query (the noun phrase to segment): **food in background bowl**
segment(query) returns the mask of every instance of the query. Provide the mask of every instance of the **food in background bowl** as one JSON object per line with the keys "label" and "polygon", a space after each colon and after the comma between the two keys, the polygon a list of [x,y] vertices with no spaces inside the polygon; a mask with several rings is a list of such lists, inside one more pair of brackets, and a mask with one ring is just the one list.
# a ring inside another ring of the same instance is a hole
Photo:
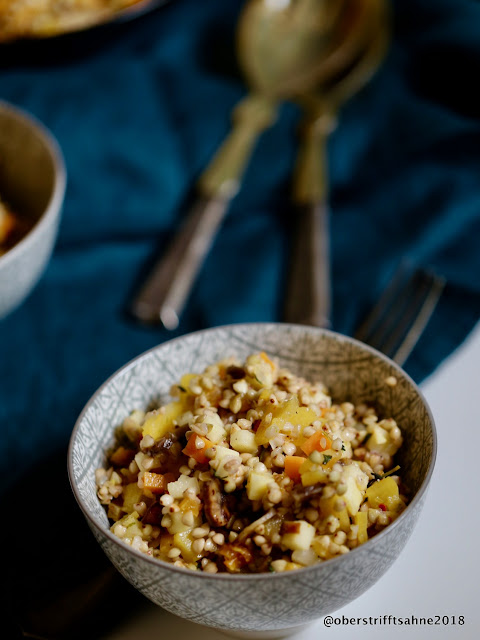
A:
{"label": "food in background bowl", "polygon": [[0,197],[0,256],[4,254],[22,239],[28,232],[32,225],[15,213],[12,210]]}
{"label": "food in background bowl", "polygon": [[0,210],[0,319],[15,309],[26,297],[40,278],[51,255],[60,220],[66,181],[66,174],[62,153],[51,133],[35,118],[14,106],[0,100],[0,195],[2,199]]}
{"label": "food in background bowl", "polygon": [[48,37],[72,31],[80,30],[112,19],[121,12],[133,7],[152,4],[153,0],[99,0],[0,0],[0,42],[22,37]]}
{"label": "food in background bowl", "polygon": [[[405,372],[382,354],[348,337],[313,327],[268,323],[220,327],[183,336],[165,343],[134,359],[105,382],[86,405],[73,431],[69,452],[69,475],[73,491],[91,529],[103,550],[125,578],[150,600],[180,617],[242,637],[279,637],[290,634],[309,623],[351,602],[379,580],[399,556],[414,529],[424,503],[436,456],[436,435],[432,416],[418,388]],[[195,571],[149,556],[112,533],[106,510],[98,499],[95,471],[108,465],[108,453],[118,448],[116,431],[134,407],[160,406],[168,403],[170,390],[187,371],[199,372],[225,356],[234,355],[242,360],[262,349],[282,367],[307,380],[322,380],[335,403],[350,402],[356,406],[374,402],[377,415],[391,417],[401,426],[403,442],[396,455],[395,464],[400,464],[402,480],[409,489],[407,506],[391,524],[347,553],[293,571],[242,573]]]}
{"label": "food in background bowl", "polygon": [[[407,500],[399,491],[400,480],[392,461],[402,442],[401,430],[391,417],[379,418],[371,405],[334,402],[322,382],[312,383],[280,366],[263,352],[249,355],[244,362],[232,358],[210,365],[200,374],[186,373],[170,391],[175,400],[149,412],[134,410],[120,428],[118,445],[109,457],[109,467],[96,470],[99,499],[108,509],[112,532],[126,543],[147,554],[180,567],[209,572],[280,572],[300,568],[347,553],[392,523],[405,508]],[[384,383],[395,384],[395,378]]]}

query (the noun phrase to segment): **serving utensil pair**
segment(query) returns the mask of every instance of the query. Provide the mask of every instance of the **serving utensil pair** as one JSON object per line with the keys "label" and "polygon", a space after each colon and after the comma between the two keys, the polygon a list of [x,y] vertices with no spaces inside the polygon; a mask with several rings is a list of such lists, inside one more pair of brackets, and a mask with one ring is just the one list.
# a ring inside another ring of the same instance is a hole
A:
{"label": "serving utensil pair", "polygon": [[299,206],[296,212],[298,231],[292,263],[285,316],[285,320],[328,327],[330,311],[330,283],[328,249],[325,142],[335,123],[334,117],[341,105],[366,83],[383,58],[388,38],[387,0],[249,0],[240,16],[237,32],[238,57],[252,92],[234,109],[232,131],[198,181],[198,198],[166,253],[155,266],[132,305],[132,313],[143,322],[161,322],[166,329],[176,329],[185,303],[231,201],[239,190],[244,171],[259,135],[275,121],[277,102],[288,99],[300,101],[306,114],[294,185],[294,200]]}

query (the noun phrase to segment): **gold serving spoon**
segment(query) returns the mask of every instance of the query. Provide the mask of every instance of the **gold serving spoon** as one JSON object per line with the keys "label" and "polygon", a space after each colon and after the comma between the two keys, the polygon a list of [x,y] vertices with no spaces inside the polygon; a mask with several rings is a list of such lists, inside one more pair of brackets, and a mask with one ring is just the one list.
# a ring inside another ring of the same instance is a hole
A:
{"label": "gold serving spoon", "polygon": [[[138,319],[148,322],[160,322],[168,329],[177,328],[181,312],[230,202],[239,189],[242,177],[257,138],[275,119],[277,105],[280,100],[293,98],[316,87],[324,74],[334,72],[342,65],[342,57],[337,55],[338,44],[331,43],[338,37],[336,26],[341,21],[342,9],[349,4],[354,3],[360,13],[365,12],[363,5],[353,0],[249,0],[241,14],[237,30],[239,60],[251,90],[234,110],[232,131],[198,181],[199,197],[167,251],[156,265],[133,303],[132,312]],[[364,36],[360,33],[350,32],[348,44],[356,51],[356,42]]]}
{"label": "gold serving spoon", "polygon": [[303,141],[298,157],[294,180],[294,200],[296,204],[296,232],[293,245],[284,313],[284,321],[326,327],[330,327],[331,299],[331,285],[329,252],[328,189],[326,146],[328,136],[336,126],[338,113],[342,105],[363,87],[376,72],[387,51],[389,38],[389,14],[387,0],[363,0],[370,13],[363,25],[357,23],[357,28],[363,30],[367,36],[367,43],[358,50],[356,58],[339,75],[327,82],[315,92],[304,96],[301,101],[306,113],[303,128]]}

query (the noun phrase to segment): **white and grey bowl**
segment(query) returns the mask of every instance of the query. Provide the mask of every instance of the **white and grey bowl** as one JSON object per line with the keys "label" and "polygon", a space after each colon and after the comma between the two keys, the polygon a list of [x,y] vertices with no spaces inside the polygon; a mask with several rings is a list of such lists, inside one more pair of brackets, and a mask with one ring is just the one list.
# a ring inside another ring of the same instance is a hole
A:
{"label": "white and grey bowl", "polygon": [[51,255],[59,223],[65,188],[66,178],[64,162],[60,148],[50,132],[36,119],[8,103],[0,101],[0,194],[4,200],[10,203],[13,209],[33,223],[33,227],[22,240],[0,258],[0,319],[12,311],[24,300],[41,276]]}
{"label": "white and grey bowl", "polygon": [[[424,502],[436,455],[436,433],[430,411],[414,382],[395,364],[379,353],[354,340],[326,330],[286,324],[244,324],[216,328],[184,336],[163,344],[138,357],[117,372],[96,392],[79,417],[71,438],[69,453],[69,474],[73,491],[93,533],[108,557],[129,582],[153,602],[186,619],[242,637],[278,637],[292,633],[302,626],[343,606],[360,595],[377,581],[395,561],[412,532]],[[407,508],[396,521],[375,537],[347,554],[306,568],[284,573],[247,575],[209,574],[178,568],[133,550],[110,532],[106,513],[96,496],[94,471],[105,464],[105,452],[114,443],[114,430],[134,408],[144,408],[153,400],[166,400],[170,386],[186,372],[201,372],[205,366],[232,354],[242,358],[261,349],[279,359],[280,363],[310,380],[324,380],[335,399],[373,402],[381,414],[392,416],[398,421],[404,435],[404,443],[399,461],[404,479],[411,491],[411,500]],[[393,375],[399,380],[395,387],[387,385],[384,379]]]}

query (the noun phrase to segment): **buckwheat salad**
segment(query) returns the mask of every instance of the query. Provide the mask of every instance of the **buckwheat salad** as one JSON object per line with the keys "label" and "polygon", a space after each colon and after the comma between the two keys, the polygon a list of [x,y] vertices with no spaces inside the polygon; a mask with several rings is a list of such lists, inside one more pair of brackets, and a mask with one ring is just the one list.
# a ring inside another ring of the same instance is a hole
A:
{"label": "buckwheat salad", "polygon": [[[113,534],[143,553],[180,567],[212,573],[283,572],[307,566],[350,552],[394,521],[408,503],[392,458],[403,443],[400,428],[392,418],[380,418],[371,405],[334,402],[323,384],[312,383],[281,367],[263,352],[250,355],[244,363],[231,358],[207,367],[202,374],[187,373],[171,390],[173,401],[152,411],[133,410],[119,429],[116,447],[109,455],[107,468],[96,469],[97,496],[107,508]],[[387,378],[386,384],[395,385],[395,378]]]}

